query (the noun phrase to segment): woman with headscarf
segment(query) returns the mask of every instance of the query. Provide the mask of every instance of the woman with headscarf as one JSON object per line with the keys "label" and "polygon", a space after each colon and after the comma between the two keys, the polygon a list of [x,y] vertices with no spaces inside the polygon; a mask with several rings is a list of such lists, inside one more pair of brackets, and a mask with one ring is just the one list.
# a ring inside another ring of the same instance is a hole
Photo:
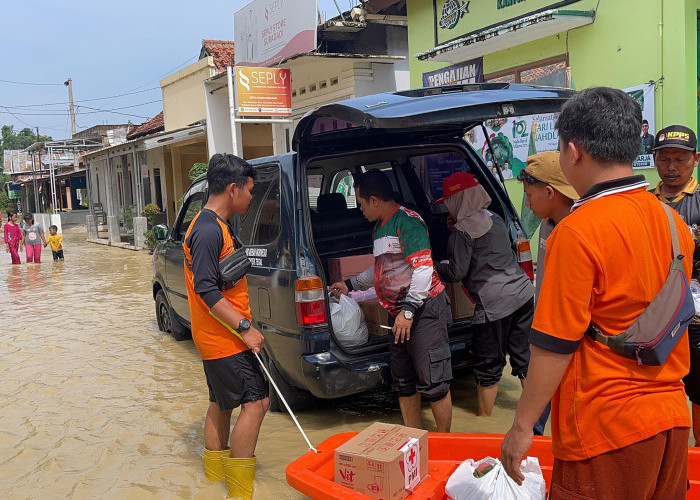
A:
{"label": "woman with headscarf", "polygon": [[445,282],[460,282],[476,304],[472,322],[473,340],[473,371],[477,385],[478,416],[491,416],[498,389],[498,384],[506,363],[506,353],[510,356],[512,374],[525,381],[529,360],[529,345],[528,338],[534,311],[533,300],[534,286],[519,265],[511,243],[506,225],[502,218],[486,209],[491,203],[491,198],[473,175],[465,172],[457,172],[443,180],[443,197],[433,203],[444,203],[449,212],[454,227],[447,244],[448,263],[435,263],[435,268],[440,278]]}

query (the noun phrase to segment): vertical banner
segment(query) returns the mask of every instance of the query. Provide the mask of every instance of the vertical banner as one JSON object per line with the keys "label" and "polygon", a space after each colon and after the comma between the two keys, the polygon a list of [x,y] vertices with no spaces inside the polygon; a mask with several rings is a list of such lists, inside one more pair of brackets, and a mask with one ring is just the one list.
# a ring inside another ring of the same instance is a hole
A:
{"label": "vertical banner", "polygon": [[654,92],[655,88],[654,84],[644,84],[624,89],[624,91],[636,100],[639,104],[642,111],[643,124],[640,132],[641,138],[641,146],[640,153],[633,165],[633,168],[647,168],[654,167],[653,156],[651,151],[654,141],[654,136],[656,132],[655,123],[655,96]]}
{"label": "vertical banner", "polygon": [[236,110],[240,116],[292,116],[291,100],[290,69],[283,69],[244,67],[236,67]]}

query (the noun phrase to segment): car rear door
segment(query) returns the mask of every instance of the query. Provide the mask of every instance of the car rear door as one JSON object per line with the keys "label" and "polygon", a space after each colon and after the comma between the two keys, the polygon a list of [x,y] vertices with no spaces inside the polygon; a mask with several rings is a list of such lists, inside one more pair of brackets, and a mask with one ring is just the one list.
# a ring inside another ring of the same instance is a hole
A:
{"label": "car rear door", "polygon": [[305,161],[314,155],[358,150],[389,145],[446,141],[462,137],[467,130],[489,119],[543,113],[557,112],[574,91],[566,89],[527,86],[518,84],[487,83],[483,84],[458,85],[371,95],[321,106],[310,112],[299,122],[294,135],[293,146]]}

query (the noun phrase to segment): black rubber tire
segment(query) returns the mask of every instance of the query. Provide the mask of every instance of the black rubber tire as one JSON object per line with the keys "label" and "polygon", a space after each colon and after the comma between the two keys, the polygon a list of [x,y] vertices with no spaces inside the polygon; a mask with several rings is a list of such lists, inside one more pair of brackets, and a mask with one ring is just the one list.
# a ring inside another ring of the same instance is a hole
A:
{"label": "black rubber tire", "polygon": [[168,302],[163,290],[159,290],[156,295],[155,302],[156,317],[159,330],[170,334],[178,341],[182,341],[191,338],[189,333],[185,327],[183,327],[174,314]]}
{"label": "black rubber tire", "polygon": [[[276,384],[282,393],[292,411],[297,411],[306,409],[313,405],[316,399],[310,392],[293,386],[287,383],[283,378],[272,360],[268,361],[268,369]],[[269,383],[269,410],[275,412],[286,412],[286,409],[270,381]]]}

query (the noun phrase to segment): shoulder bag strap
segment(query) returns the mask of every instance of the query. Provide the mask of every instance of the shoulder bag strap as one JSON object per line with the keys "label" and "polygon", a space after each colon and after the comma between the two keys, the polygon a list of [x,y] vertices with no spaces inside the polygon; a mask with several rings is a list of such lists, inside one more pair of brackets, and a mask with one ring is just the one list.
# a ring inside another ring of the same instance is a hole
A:
{"label": "shoulder bag strap", "polygon": [[[665,203],[659,201],[663,208],[667,217],[668,222],[671,235],[672,249],[672,259],[671,270],[675,269],[684,272],[682,261],[684,257],[681,253],[677,226],[674,219],[672,209]],[[596,341],[619,351],[623,347],[619,343],[617,339],[622,338],[625,332],[612,336],[607,336],[602,333],[600,329],[591,322],[586,332],[588,335]]]}
{"label": "shoulder bag strap", "polygon": [[668,221],[671,234],[673,257],[675,259],[682,258],[681,253],[677,227],[673,215],[673,211],[666,203],[660,202],[664,208]]}

